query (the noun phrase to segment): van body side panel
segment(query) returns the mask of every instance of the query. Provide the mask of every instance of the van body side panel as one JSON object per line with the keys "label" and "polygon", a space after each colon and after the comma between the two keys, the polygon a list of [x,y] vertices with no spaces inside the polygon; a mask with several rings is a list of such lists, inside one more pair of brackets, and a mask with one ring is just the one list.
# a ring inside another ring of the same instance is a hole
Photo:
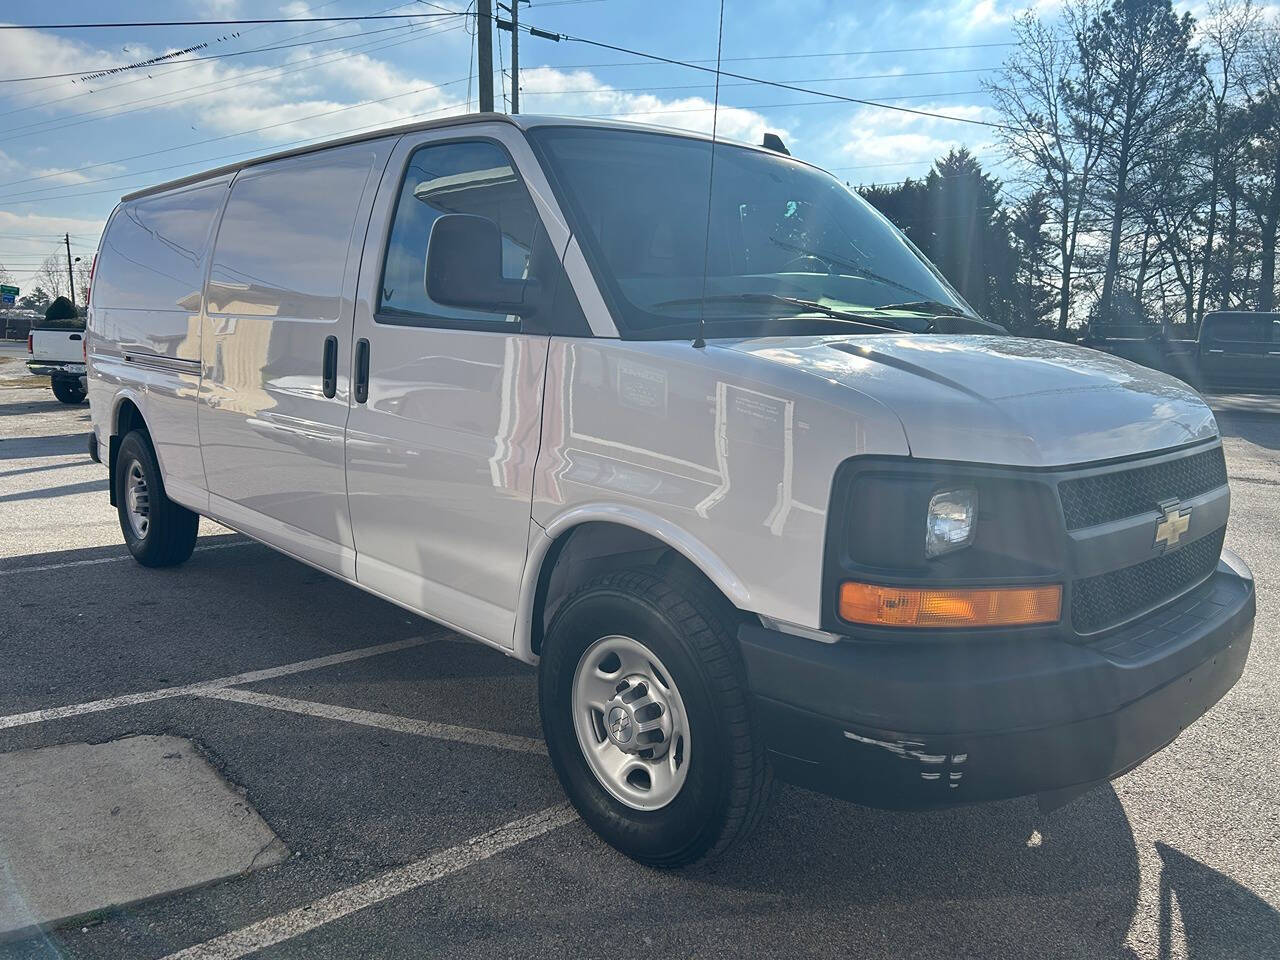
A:
{"label": "van body side panel", "polygon": [[543,436],[534,496],[534,520],[555,537],[575,523],[594,519],[639,527],[666,541],[689,558],[740,608],[790,623],[818,629],[826,517],[836,464],[857,454],[910,454],[900,422],[891,412],[868,398],[853,410],[828,399],[831,387],[826,381],[779,365],[771,370],[713,342],[698,350],[685,341],[672,342],[556,339],[549,352]]}
{"label": "van body side panel", "polygon": [[[369,207],[392,144],[381,139],[251,167],[237,176],[219,226],[207,288],[199,415],[200,436],[209,491],[211,515],[311,563],[353,579],[354,549],[347,506],[343,443],[348,411],[352,305]],[[337,340],[336,391],[332,398],[323,392],[325,342],[331,336]]]}
{"label": "van body side panel", "polygon": [[91,404],[103,413],[98,436],[103,442],[113,427],[111,420],[122,391],[128,388],[146,420],[170,497],[195,509],[204,509],[204,472],[197,434],[195,401],[200,381],[201,288],[211,248],[213,229],[231,178],[226,177],[123,203],[111,220],[102,240],[93,286],[90,323],[93,366]]}

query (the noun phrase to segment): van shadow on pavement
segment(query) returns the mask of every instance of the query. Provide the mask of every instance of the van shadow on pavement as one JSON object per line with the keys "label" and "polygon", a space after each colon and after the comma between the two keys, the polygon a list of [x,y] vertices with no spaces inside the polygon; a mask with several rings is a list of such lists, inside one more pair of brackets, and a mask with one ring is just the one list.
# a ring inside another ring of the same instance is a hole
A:
{"label": "van shadow on pavement", "polygon": [[[1105,784],[1059,810],[1041,815],[1033,800],[1023,799],[927,813],[897,813],[848,805],[803,791],[784,789],[756,841],[702,872],[709,883],[740,892],[781,895],[791,904],[806,904],[841,918],[851,953],[861,958],[945,956],[1002,957],[1134,957],[1125,944],[1138,904],[1141,877],[1134,838],[1124,809],[1112,787]],[[1280,913],[1239,884],[1164,844],[1157,844],[1163,866],[1160,878],[1160,958],[1171,956],[1171,899],[1175,897],[1186,933],[1189,960],[1280,956]]]}

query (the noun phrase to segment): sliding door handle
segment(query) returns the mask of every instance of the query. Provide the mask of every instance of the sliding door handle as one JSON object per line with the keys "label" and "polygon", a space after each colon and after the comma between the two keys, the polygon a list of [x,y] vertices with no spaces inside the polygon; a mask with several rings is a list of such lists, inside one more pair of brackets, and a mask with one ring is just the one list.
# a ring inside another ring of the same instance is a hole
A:
{"label": "sliding door handle", "polygon": [[364,403],[368,400],[369,380],[369,362],[370,345],[367,339],[362,338],[356,341],[354,365],[355,369],[354,398],[357,403]]}
{"label": "sliding door handle", "polygon": [[322,383],[323,395],[327,398],[332,398],[336,395],[337,381],[337,370],[338,342],[336,336],[328,336],[324,342],[322,366]]}

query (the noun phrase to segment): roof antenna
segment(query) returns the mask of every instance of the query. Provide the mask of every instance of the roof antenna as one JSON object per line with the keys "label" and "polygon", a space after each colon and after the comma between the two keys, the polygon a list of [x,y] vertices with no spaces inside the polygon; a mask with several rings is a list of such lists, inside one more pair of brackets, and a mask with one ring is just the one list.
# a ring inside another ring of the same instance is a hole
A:
{"label": "roof antenna", "polygon": [[705,325],[705,303],[709,262],[709,246],[713,196],[715,151],[717,134],[718,108],[723,31],[724,0],[720,0],[715,89],[713,108],[713,126],[711,136],[711,144],[706,229],[704,237],[704,259],[701,295],[699,299],[699,308],[698,329],[696,337],[692,344],[693,348],[705,348],[706,344],[704,337]]}
{"label": "roof antenna", "polygon": [[778,134],[767,132],[764,133],[761,146],[790,157],[791,155]]}

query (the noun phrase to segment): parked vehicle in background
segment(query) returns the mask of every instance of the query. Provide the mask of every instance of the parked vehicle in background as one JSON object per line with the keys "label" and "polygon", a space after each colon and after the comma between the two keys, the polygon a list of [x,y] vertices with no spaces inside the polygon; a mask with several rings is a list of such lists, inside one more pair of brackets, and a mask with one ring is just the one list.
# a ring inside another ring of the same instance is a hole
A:
{"label": "parked vehicle in background", "polygon": [[1265,389],[1280,389],[1280,314],[1239,311],[1219,311],[1207,314],[1203,320],[1198,341],[1198,366],[1204,387],[1223,387]]}
{"label": "parked vehicle in background", "polygon": [[57,399],[66,404],[80,404],[86,400],[86,321],[78,316],[70,301],[64,297],[59,297],[47,308],[44,321],[33,326],[28,336],[28,369],[33,375],[49,377],[53,392]]}
{"label": "parked vehicle in background", "polygon": [[746,835],[763,814],[773,775],[854,800],[890,807],[935,807],[1037,793],[1055,803],[1141,764],[1213,705],[1242,675],[1256,607],[1251,573],[1223,544],[1231,499],[1215,416],[1181,381],[1078,346],[995,335],[903,235],[830,174],[771,150],[615,123],[483,114],[389,129],[230,166],[124,197],[105,229],[89,313],[92,426],[128,550],[145,566],[178,565],[192,553],[200,515],[211,517],[348,582],[539,667],[539,706],[550,760],[580,815],[613,846],[648,864],[673,866],[716,854]]}
{"label": "parked vehicle in background", "polygon": [[1172,375],[1195,386],[1200,380],[1197,356],[1198,345],[1196,339],[1174,336],[1165,326],[1152,324],[1096,325],[1091,324],[1086,337],[1081,341],[1085,346],[1117,356]]}

